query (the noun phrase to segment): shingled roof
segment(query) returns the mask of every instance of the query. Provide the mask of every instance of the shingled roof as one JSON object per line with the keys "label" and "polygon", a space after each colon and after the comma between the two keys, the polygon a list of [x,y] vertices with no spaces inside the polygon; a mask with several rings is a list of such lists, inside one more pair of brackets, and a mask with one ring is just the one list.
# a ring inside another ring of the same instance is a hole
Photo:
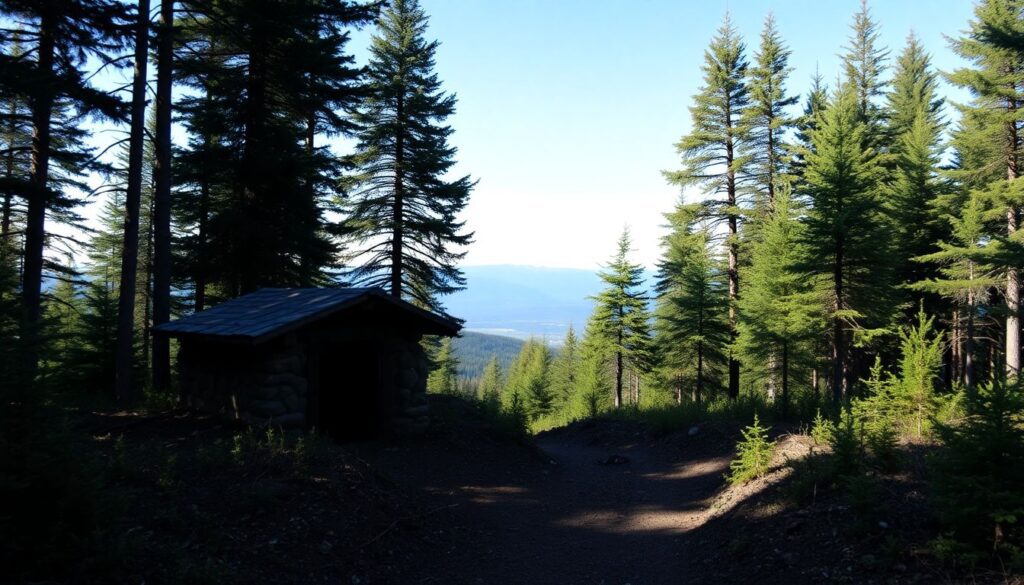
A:
{"label": "shingled roof", "polygon": [[171,337],[194,336],[210,336],[227,340],[261,342],[316,321],[368,302],[386,303],[405,313],[425,334],[456,335],[461,327],[457,321],[419,308],[407,302],[392,297],[379,288],[264,288],[249,294],[226,301],[206,310],[154,327],[153,333]]}

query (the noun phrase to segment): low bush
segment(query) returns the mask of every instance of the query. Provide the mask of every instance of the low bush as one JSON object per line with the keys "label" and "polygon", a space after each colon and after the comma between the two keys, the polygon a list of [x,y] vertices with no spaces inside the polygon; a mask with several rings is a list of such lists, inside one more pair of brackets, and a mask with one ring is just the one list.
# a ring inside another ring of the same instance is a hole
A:
{"label": "low bush", "polygon": [[762,476],[769,470],[775,445],[768,437],[768,429],[761,426],[758,415],[754,413],[753,424],[745,428],[742,432],[743,439],[737,444],[737,456],[730,464],[730,471],[727,477],[728,481],[734,485],[745,483]]}

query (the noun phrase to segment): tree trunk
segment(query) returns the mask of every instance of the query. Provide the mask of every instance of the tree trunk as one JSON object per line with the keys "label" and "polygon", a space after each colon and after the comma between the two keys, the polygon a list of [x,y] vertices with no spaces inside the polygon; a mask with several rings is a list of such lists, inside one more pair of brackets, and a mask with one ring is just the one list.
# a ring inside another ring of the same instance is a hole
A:
{"label": "tree trunk", "polygon": [[789,343],[787,339],[782,346],[782,361],[781,366],[782,370],[781,393],[782,408],[781,410],[783,419],[788,416],[789,394]]}
{"label": "tree trunk", "polygon": [[964,384],[969,392],[973,390],[975,382],[975,370],[973,358],[974,347],[974,332],[975,294],[973,290],[969,290],[968,295],[968,310],[966,330],[963,352],[964,363],[963,376]]}
{"label": "tree trunk", "polygon": [[[153,275],[153,326],[168,322],[170,318],[171,259],[170,196],[172,179],[171,170],[171,137],[172,113],[174,0],[161,0],[157,57],[156,112],[153,213],[151,218],[154,242]],[[152,377],[154,390],[162,394],[170,389],[170,356],[169,339],[163,335],[153,338]]]}
{"label": "tree trunk", "polygon": [[134,322],[138,253],[139,221],[145,134],[146,85],[148,53],[149,0],[138,0],[138,19],[135,37],[135,54],[127,187],[125,201],[125,218],[118,309],[118,322],[115,361],[115,393],[120,406],[126,407],[135,401],[135,389],[132,379]]}
{"label": "tree trunk", "polygon": [[819,380],[818,374],[818,370],[816,367],[811,369],[811,385],[812,391],[816,397],[820,395]]}
{"label": "tree trunk", "polygon": [[391,254],[391,296],[401,299],[402,291],[402,251],[404,232],[403,168],[404,152],[404,128],[402,124],[404,119],[404,105],[403,98],[400,94],[397,99],[396,112],[396,121],[399,129],[396,136],[395,157],[394,199],[392,212],[394,225]]}
{"label": "tree trunk", "polygon": [[[41,287],[45,230],[45,217],[49,199],[48,182],[48,170],[51,146],[51,118],[54,96],[45,84],[43,89],[32,98],[32,122],[33,128],[31,148],[30,189],[28,196],[25,231],[25,244],[22,291],[24,313],[21,332],[24,348],[25,381],[30,383],[35,377],[38,361],[39,330],[41,313]],[[47,79],[52,75],[54,63],[55,41],[54,37],[56,24],[47,10],[40,20],[37,66],[40,79]]]}
{"label": "tree trunk", "polygon": [[729,103],[731,98],[726,98],[726,127],[729,133],[726,142],[726,173],[727,203],[730,209],[728,213],[728,248],[729,316],[730,338],[728,392],[729,397],[734,399],[738,397],[740,384],[740,366],[731,348],[734,346],[738,332],[737,327],[737,306],[739,290],[738,265],[738,216],[735,211],[737,204],[737,189],[734,165],[735,160],[734,145],[732,135],[733,127]]}
{"label": "tree trunk", "polygon": [[622,407],[623,365],[623,358],[622,351],[618,350],[616,353],[616,358],[615,375],[616,379],[614,405],[616,409]]}
{"label": "tree trunk", "polygon": [[[10,140],[8,146],[8,151],[5,161],[5,178],[9,186],[13,180],[16,165],[15,148],[15,139],[16,131],[14,118],[17,113],[17,108],[12,97],[12,103],[8,113],[11,117]],[[14,191],[10,188],[5,190],[2,206],[2,213],[0,213],[0,239],[8,240],[11,230],[11,221]]]}
{"label": "tree trunk", "polygon": [[[197,232],[197,250],[195,284],[195,311],[201,311],[205,309],[205,299],[207,280],[207,247],[206,236],[209,211],[209,178],[204,176],[200,188],[199,214]],[[207,138],[207,148],[210,142]],[[208,171],[204,170],[204,175]]]}
{"label": "tree trunk", "polygon": [[703,395],[703,387],[704,383],[703,376],[703,344],[699,341],[697,349],[697,369],[696,384],[693,398],[693,402],[700,403]]}
{"label": "tree trunk", "polygon": [[[832,379],[834,403],[838,405],[847,394],[847,350],[845,341],[845,333],[842,323],[842,319],[838,316],[833,316],[833,338],[832,342],[833,374]],[[837,314],[845,309],[844,304],[843,273],[843,264],[845,248],[844,238],[839,234],[834,252],[833,283]]]}
{"label": "tree trunk", "polygon": [[153,289],[152,285],[153,281],[154,228],[152,220],[155,202],[151,196],[149,212],[150,221],[146,235],[146,245],[145,252],[143,257],[145,261],[144,283],[143,287],[144,293],[142,332],[142,340],[143,344],[141,356],[142,360],[141,368],[142,372],[149,372],[152,364],[150,360],[151,345],[153,340],[151,336]]}

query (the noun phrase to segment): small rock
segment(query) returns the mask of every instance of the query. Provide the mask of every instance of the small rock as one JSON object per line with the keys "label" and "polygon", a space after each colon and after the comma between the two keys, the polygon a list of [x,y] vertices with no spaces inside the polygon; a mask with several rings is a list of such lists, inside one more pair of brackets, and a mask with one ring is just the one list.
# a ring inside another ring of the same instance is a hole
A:
{"label": "small rock", "polygon": [[907,572],[907,567],[906,565],[902,563],[897,563],[899,564],[894,565],[893,569],[898,572],[903,573]]}
{"label": "small rock", "polygon": [[598,462],[599,464],[604,465],[612,465],[625,464],[631,462],[628,458],[624,456],[615,454],[617,455],[610,455],[605,459]]}
{"label": "small rock", "polygon": [[329,541],[325,540],[320,543],[319,548],[321,553],[326,554],[330,553],[333,545]]}
{"label": "small rock", "polygon": [[700,431],[699,426],[692,426],[688,431],[688,436],[696,436]]}
{"label": "small rock", "polygon": [[889,524],[887,522],[883,521],[879,521],[878,524],[879,528],[883,529],[887,529],[889,528]]}

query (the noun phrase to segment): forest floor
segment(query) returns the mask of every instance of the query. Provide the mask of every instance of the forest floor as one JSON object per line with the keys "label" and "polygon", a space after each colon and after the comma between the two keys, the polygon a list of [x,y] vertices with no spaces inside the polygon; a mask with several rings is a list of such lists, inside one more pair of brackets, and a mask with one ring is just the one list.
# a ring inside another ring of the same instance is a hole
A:
{"label": "forest floor", "polygon": [[[495,431],[466,402],[432,396],[435,423],[425,437],[398,441],[288,446],[278,437],[254,437],[220,421],[176,413],[153,417],[121,413],[92,413],[79,423],[89,431],[111,471],[105,491],[119,505],[106,532],[118,551],[91,560],[77,580],[101,580],[114,574],[123,583],[427,583],[508,584],[813,583],[959,583],[968,578],[947,571],[915,547],[927,538],[929,527],[919,522],[923,487],[912,473],[880,479],[867,507],[852,506],[840,489],[804,485],[785,462],[806,456],[813,447],[805,436],[780,434],[775,467],[768,476],[736,489],[724,483],[740,425],[712,424],[655,437],[641,423],[618,420],[587,420],[519,442]],[[1013,582],[1008,576],[990,573],[971,576],[970,582]]]}

